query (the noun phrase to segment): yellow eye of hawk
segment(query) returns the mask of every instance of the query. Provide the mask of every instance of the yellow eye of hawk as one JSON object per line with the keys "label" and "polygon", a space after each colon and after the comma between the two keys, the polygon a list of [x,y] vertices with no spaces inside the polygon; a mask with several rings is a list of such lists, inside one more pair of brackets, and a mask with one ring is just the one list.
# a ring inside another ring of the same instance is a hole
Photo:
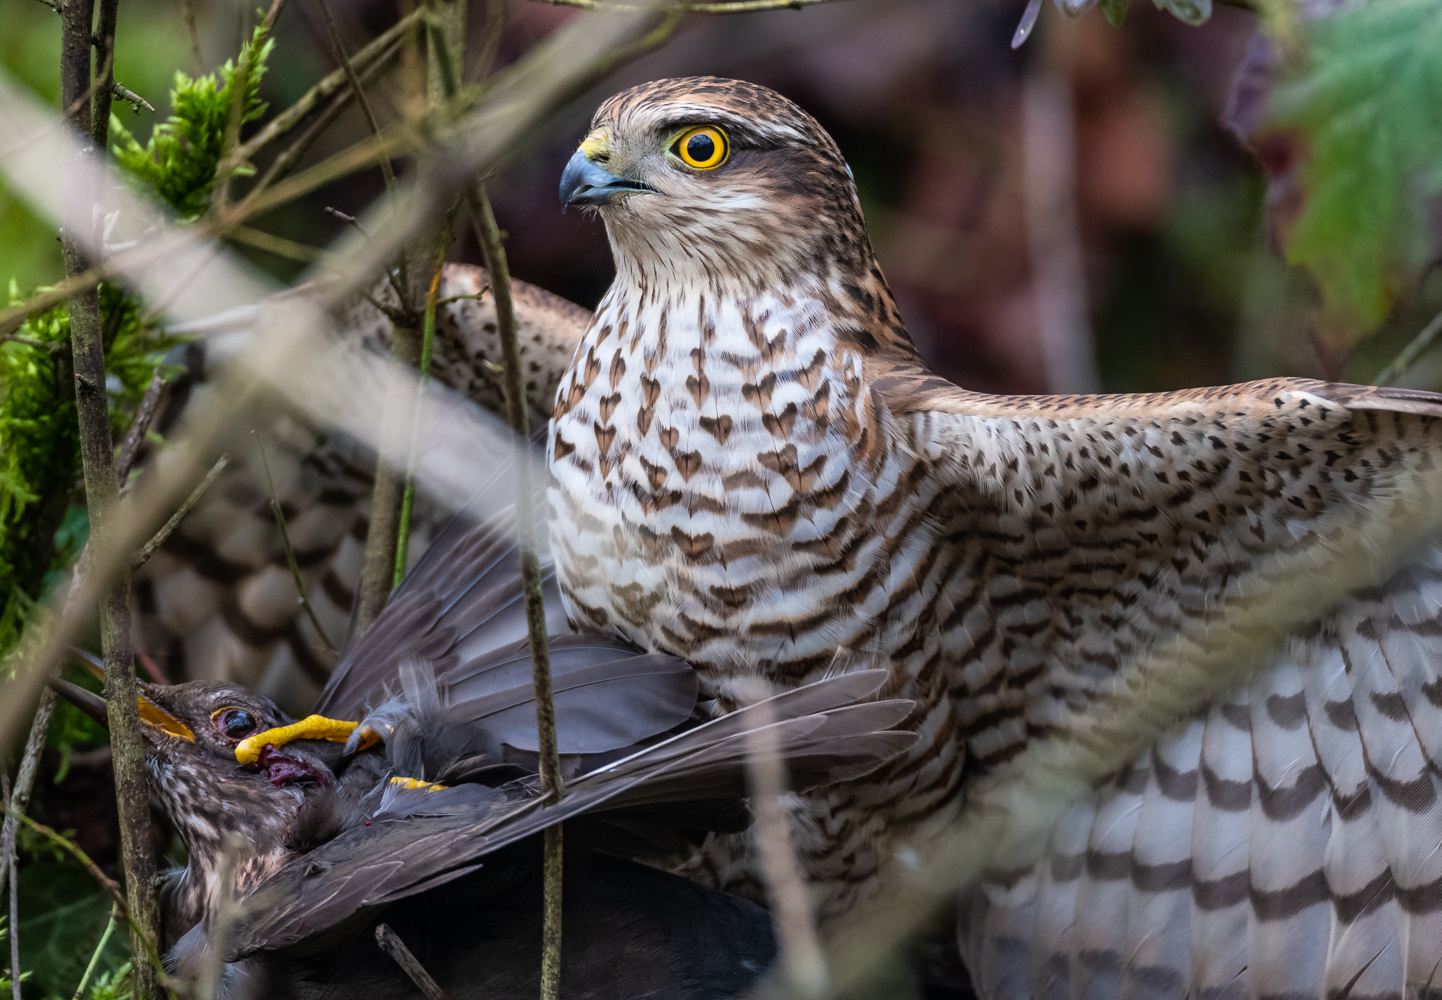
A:
{"label": "yellow eye of hawk", "polygon": [[671,151],[687,165],[698,170],[711,170],[720,167],[729,157],[729,143],[723,131],[713,126],[700,126],[684,132],[672,146]]}

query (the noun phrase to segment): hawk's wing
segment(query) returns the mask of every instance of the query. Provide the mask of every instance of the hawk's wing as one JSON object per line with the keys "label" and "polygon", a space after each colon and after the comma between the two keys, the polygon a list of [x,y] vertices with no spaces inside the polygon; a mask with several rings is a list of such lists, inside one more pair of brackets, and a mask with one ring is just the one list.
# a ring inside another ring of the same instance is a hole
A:
{"label": "hawk's wing", "polygon": [[357,912],[426,891],[470,872],[490,853],[556,824],[587,813],[640,808],[652,819],[684,804],[745,796],[747,756],[756,750],[752,734],[768,729],[797,789],[862,776],[915,743],[915,734],[894,730],[912,708],[911,701],[859,702],[874,695],[886,678],[886,671],[864,671],[832,678],[781,694],[678,735],[568,782],[561,803],[543,808],[533,782],[496,790],[467,784],[435,791],[409,790],[402,808],[395,803],[326,843],[288,862],[251,895],[229,949],[231,961],[262,949],[287,947],[337,925]]}
{"label": "hawk's wing", "polygon": [[943,643],[952,662],[958,717],[976,771],[995,774],[1025,746],[1148,686],[1176,685],[1171,709],[1189,716],[1156,740],[1149,738],[1093,799],[1077,806],[1053,834],[1045,859],[994,875],[963,904],[960,944],[985,997],[1428,996],[1442,989],[1442,602],[1442,395],[1290,380],[1149,396],[993,398],[964,392],[936,379],[904,374],[878,380],[877,389],[921,456],[942,473],[935,502],[958,568],[943,584]]}

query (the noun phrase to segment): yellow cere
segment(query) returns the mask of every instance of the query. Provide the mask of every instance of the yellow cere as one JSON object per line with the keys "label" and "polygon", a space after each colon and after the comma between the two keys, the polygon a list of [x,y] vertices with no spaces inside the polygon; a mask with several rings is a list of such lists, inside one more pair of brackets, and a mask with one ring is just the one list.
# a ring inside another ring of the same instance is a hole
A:
{"label": "yellow cere", "polygon": [[235,749],[236,759],[241,763],[251,763],[257,760],[263,747],[267,745],[280,746],[297,739],[321,739],[344,743],[359,723],[330,719],[317,715],[312,715],[292,725],[270,729],[251,736],[240,742]]}
{"label": "yellow cere", "polygon": [[672,147],[672,152],[681,159],[683,163],[697,170],[713,170],[724,164],[729,156],[729,143],[724,131],[714,126],[699,126],[686,131],[679,136]]}
{"label": "yellow cere", "polygon": [[581,143],[579,148],[588,160],[594,161],[609,154],[609,136],[605,128],[600,128],[589,133]]}
{"label": "yellow cere", "polygon": [[389,784],[406,789],[423,789],[430,791],[446,789],[448,786],[410,777],[392,776]]}

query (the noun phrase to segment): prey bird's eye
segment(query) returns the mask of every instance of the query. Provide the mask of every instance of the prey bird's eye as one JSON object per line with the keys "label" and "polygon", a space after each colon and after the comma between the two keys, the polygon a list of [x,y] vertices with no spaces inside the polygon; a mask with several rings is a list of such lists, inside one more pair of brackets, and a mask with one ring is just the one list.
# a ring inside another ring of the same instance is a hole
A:
{"label": "prey bird's eye", "polygon": [[249,711],[242,708],[231,707],[218,710],[212,714],[211,718],[218,731],[227,738],[233,741],[238,741],[257,732],[261,727],[256,719]]}
{"label": "prey bird's eye", "polygon": [[726,136],[722,130],[714,126],[700,126],[684,132],[672,146],[671,151],[687,165],[698,170],[713,170],[724,164],[729,155],[729,144]]}

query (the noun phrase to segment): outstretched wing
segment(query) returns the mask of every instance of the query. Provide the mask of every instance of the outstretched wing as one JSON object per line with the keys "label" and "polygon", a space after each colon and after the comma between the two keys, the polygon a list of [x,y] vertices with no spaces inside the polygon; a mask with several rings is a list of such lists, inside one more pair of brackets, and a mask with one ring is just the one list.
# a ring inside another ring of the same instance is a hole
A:
{"label": "outstretched wing", "polygon": [[1185,718],[1066,816],[1040,864],[994,875],[963,903],[960,944],[984,997],[1428,995],[1442,985],[1442,803],[1437,798],[1442,746],[1442,508],[1442,396],[1291,380],[1150,396],[1005,398],[965,393],[934,379],[903,373],[879,382],[879,392],[943,481],[936,502],[958,570],[941,585],[958,718],[976,774],[1002,780],[1005,760],[1092,710],[1120,677],[1176,683],[1196,695]]}
{"label": "outstretched wing", "polygon": [[[766,729],[798,789],[861,776],[912,745],[916,735],[892,729],[911,711],[910,701],[857,702],[876,693],[888,675],[883,671],[865,671],[833,678],[782,694],[683,733],[570,781],[560,804],[542,807],[538,789],[530,781],[496,790],[467,786],[408,794],[435,802],[423,816],[407,802],[404,816],[382,812],[290,862],[251,896],[230,947],[230,961],[263,949],[285,947],[332,927],[359,911],[420,893],[470,872],[489,853],[560,822],[589,813],[640,808],[652,819],[667,807],[745,796],[745,758],[756,748],[750,737]],[[465,800],[451,809],[451,796]]]}
{"label": "outstretched wing", "polygon": [[[482,725],[496,740],[526,751],[538,749],[531,663],[513,509],[506,509],[478,524],[474,511],[462,513],[439,536],[392,597],[369,631],[333,672],[315,710],[330,717],[357,719],[398,690],[398,665],[408,660],[425,661],[446,688],[453,720]],[[542,561],[559,750],[564,754],[611,751],[672,729],[692,716],[699,685],[693,670],[677,657],[642,653],[620,640],[569,632],[550,560]]]}

